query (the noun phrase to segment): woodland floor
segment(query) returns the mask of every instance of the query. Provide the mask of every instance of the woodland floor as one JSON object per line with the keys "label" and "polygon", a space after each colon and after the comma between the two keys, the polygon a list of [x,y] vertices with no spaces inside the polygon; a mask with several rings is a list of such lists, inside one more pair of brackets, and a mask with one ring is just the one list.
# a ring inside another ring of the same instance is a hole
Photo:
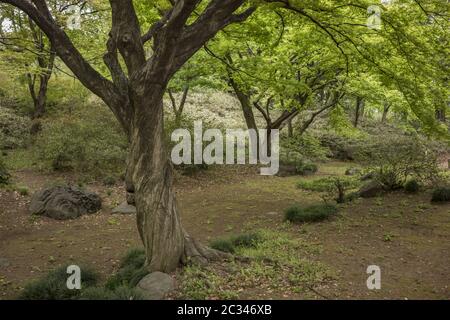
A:
{"label": "woodland floor", "polygon": [[[322,202],[319,194],[300,190],[295,185],[302,177],[279,178],[259,176],[253,167],[212,168],[196,177],[179,177],[176,185],[183,223],[190,234],[204,242],[220,237],[256,230],[266,230],[276,233],[300,241],[301,257],[326,269],[326,275],[312,277],[305,286],[293,286],[280,280],[292,275],[280,273],[277,281],[264,271],[259,278],[245,283],[238,277],[228,283],[217,284],[221,292],[232,292],[231,297],[255,299],[419,299],[450,299],[450,204],[436,205],[430,203],[431,195],[427,192],[416,195],[406,195],[401,192],[389,194],[381,198],[363,199],[342,206],[339,215],[327,221],[315,224],[289,225],[283,222],[283,210],[294,203],[313,204]],[[123,188],[119,185],[107,187],[98,182],[84,186],[100,194],[104,203],[102,212],[71,221],[55,221],[47,218],[30,216],[27,210],[30,197],[0,189],[0,258],[9,265],[0,266],[0,299],[15,298],[22,287],[29,281],[37,278],[59,265],[71,263],[90,265],[106,278],[116,270],[120,259],[128,249],[140,246],[134,216],[111,215],[111,209],[124,200]],[[30,170],[14,172],[13,177],[16,184],[27,187],[30,194],[47,185],[60,181],[77,182],[73,175],[39,173]],[[368,290],[366,286],[366,269],[368,265],[379,265],[382,273],[382,290]],[[341,174],[352,164],[335,162],[322,165],[318,175]],[[225,270],[245,274],[241,269],[231,269],[221,264],[213,264],[205,272]],[[214,289],[204,293],[205,298],[222,298],[228,295],[215,294]],[[182,270],[174,274],[182,287]],[[188,290],[204,290],[201,284]]]}

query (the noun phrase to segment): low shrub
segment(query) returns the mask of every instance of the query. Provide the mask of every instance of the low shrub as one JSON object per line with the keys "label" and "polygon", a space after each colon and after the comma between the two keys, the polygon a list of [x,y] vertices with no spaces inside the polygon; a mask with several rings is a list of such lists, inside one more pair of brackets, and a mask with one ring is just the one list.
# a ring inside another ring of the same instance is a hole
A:
{"label": "low shrub", "polygon": [[327,147],[322,146],[321,141],[312,135],[306,133],[301,135],[297,134],[290,138],[285,138],[281,140],[281,154],[280,154],[282,162],[295,162],[299,159],[309,159],[315,161],[319,161],[326,160],[328,155],[329,155],[330,151]]}
{"label": "low shrub", "polygon": [[37,160],[45,166],[55,170],[70,170],[98,176],[120,175],[125,165],[128,143],[123,131],[110,112],[102,105],[88,108],[81,108],[75,113],[66,117],[44,122],[42,131],[38,135],[35,146]]}
{"label": "low shrub", "polygon": [[77,299],[83,290],[95,286],[98,280],[98,275],[87,267],[81,267],[81,290],[71,290],[67,288],[67,280],[68,276],[67,271],[67,266],[63,266],[50,272],[42,278],[26,285],[19,297],[19,299],[26,300],[62,300]]}
{"label": "low shrub", "polygon": [[30,135],[30,130],[31,122],[29,118],[18,115],[12,110],[6,108],[0,107],[0,149],[10,149],[22,147],[25,147],[29,141]]}
{"label": "low shrub", "polygon": [[118,272],[108,279],[106,284],[106,288],[110,290],[114,290],[122,286],[132,288],[136,286],[142,278],[144,278],[149,272],[144,266],[146,257],[144,250],[138,249],[131,249],[122,260]]}
{"label": "low shrub", "polygon": [[10,175],[3,160],[1,154],[0,156],[0,185],[5,185],[9,183],[10,179]]}
{"label": "low shrub", "polygon": [[440,186],[442,187],[438,187],[433,190],[432,199],[433,202],[449,202],[450,200],[450,186]]}
{"label": "low shrub", "polygon": [[308,162],[301,162],[296,166],[296,170],[299,175],[310,175],[314,174],[318,171],[318,167],[316,164]]}
{"label": "low shrub", "polygon": [[414,179],[410,179],[412,180],[409,180],[405,183],[404,188],[407,193],[417,193],[420,189],[420,185],[418,181]]}
{"label": "low shrub", "polygon": [[210,247],[217,250],[224,252],[230,253],[234,253],[236,248],[235,247],[235,246],[231,240],[232,239],[215,239],[217,240],[213,240],[210,244]]}
{"label": "low shrub", "polygon": [[308,222],[316,222],[324,220],[337,213],[338,210],[336,206],[327,204],[322,204],[320,205],[316,205],[304,208],[297,206],[293,206],[285,210],[285,220],[295,223]]}
{"label": "low shrub", "polygon": [[260,234],[256,233],[246,233],[248,234],[243,234],[235,236],[230,237],[225,239],[217,239],[211,242],[210,245],[212,248],[217,250],[230,253],[234,253],[238,247],[247,248],[254,247],[263,240]]}
{"label": "low shrub", "polygon": [[360,186],[360,182],[358,178],[353,176],[347,176],[343,177],[328,177],[319,179],[311,180],[307,180],[301,181],[297,183],[297,187],[306,190],[310,191],[321,192],[324,199],[332,199],[339,203],[342,203],[350,199],[350,198],[345,195],[348,191],[356,189]]}
{"label": "low shrub", "polygon": [[433,144],[417,135],[412,136],[400,135],[388,135],[369,144],[358,156],[360,161],[366,162],[366,163],[374,173],[374,179],[381,183],[385,190],[394,190],[403,188],[408,179],[413,179],[420,183],[432,182],[436,180],[439,174],[437,155],[439,147]]}

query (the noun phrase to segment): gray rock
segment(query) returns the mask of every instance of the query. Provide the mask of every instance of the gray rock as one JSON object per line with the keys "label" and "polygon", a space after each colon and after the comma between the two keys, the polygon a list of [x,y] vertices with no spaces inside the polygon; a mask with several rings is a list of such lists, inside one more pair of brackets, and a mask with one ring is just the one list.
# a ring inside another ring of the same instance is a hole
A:
{"label": "gray rock", "polygon": [[40,191],[34,194],[31,200],[29,211],[35,215],[43,215],[54,219],[61,220],[74,219],[86,214],[91,214],[100,210],[102,205],[101,202],[101,198],[96,194],[91,192],[87,192],[74,187],[66,186],[58,186]]}
{"label": "gray rock", "polygon": [[153,272],[142,279],[137,285],[136,290],[141,293],[145,300],[161,300],[165,298],[169,293],[175,289],[175,283],[171,276],[167,274],[160,272]]}
{"label": "gray rock", "polygon": [[359,168],[348,168],[345,173],[345,175],[349,176],[353,176],[358,174],[362,172],[361,171]]}
{"label": "gray rock", "polygon": [[112,213],[115,214],[136,214],[136,207],[127,203],[128,202],[124,202],[117,207],[112,210]]}
{"label": "gray rock", "polygon": [[361,188],[358,192],[359,196],[363,198],[368,198],[375,197],[379,195],[383,192],[383,188],[382,184],[377,181],[372,181],[361,187]]}
{"label": "gray rock", "polygon": [[128,204],[133,205],[135,205],[135,198],[134,193],[130,192],[127,192],[126,195],[126,199]]}
{"label": "gray rock", "polygon": [[6,268],[10,266],[10,264],[9,260],[8,260],[5,258],[0,258],[0,268]]}

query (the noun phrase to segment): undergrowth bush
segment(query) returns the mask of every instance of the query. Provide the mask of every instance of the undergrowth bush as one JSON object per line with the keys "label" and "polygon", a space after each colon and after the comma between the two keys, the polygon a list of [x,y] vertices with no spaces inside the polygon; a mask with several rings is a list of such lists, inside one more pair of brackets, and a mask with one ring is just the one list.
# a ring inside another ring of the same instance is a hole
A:
{"label": "undergrowth bush", "polygon": [[8,184],[10,179],[10,175],[8,171],[1,155],[0,156],[0,185],[4,185]]}
{"label": "undergrowth bush", "polygon": [[238,247],[248,248],[256,246],[260,242],[262,241],[262,237],[257,233],[246,233],[248,234],[243,234],[222,239],[217,239],[211,242],[210,245],[213,248],[217,250],[230,253],[234,253]]}
{"label": "undergrowth bush", "polygon": [[11,109],[0,107],[0,150],[5,149],[12,149],[17,148],[24,147],[28,144],[30,137],[30,130],[31,122],[28,117],[21,116],[17,114]]}
{"label": "undergrowth bush", "polygon": [[119,175],[125,166],[126,153],[128,145],[127,140],[120,127],[109,110],[102,105],[98,106],[91,106],[78,109],[76,113],[66,117],[52,120],[45,122],[42,131],[37,139],[35,149],[39,160],[54,170],[72,170],[84,173],[90,173],[98,176],[102,175],[113,174]]}
{"label": "undergrowth bush", "polygon": [[108,279],[105,287],[110,290],[114,290],[118,288],[123,286],[131,288],[135,287],[139,282],[143,278],[149,273],[145,267],[144,269],[145,259],[146,259],[144,250],[140,249],[131,249],[122,260],[118,272]]}
{"label": "undergrowth bush", "polygon": [[374,178],[383,185],[386,190],[393,190],[402,188],[408,179],[412,178],[422,183],[432,182],[436,180],[439,174],[437,151],[433,145],[428,141],[424,141],[420,136],[392,135],[388,135],[378,139],[359,152],[358,158],[367,164],[375,174]]}
{"label": "undergrowth bush", "polygon": [[432,199],[433,202],[449,202],[450,200],[450,186],[439,186],[433,190]]}
{"label": "undergrowth bush", "polygon": [[21,293],[18,299],[29,300],[60,300],[77,299],[83,290],[96,285],[98,281],[98,275],[90,269],[85,267],[81,267],[81,290],[71,290],[67,288],[67,280],[68,276],[67,271],[67,266],[62,266],[50,272],[42,278],[27,284]]}
{"label": "undergrowth bush", "polygon": [[354,197],[347,197],[347,193],[352,190],[356,189],[360,186],[360,182],[358,178],[353,176],[347,176],[343,177],[328,177],[319,179],[311,180],[303,180],[297,183],[297,187],[305,190],[317,192],[322,192],[322,198],[326,201],[332,199],[339,203],[342,203],[348,200],[352,200]]}
{"label": "undergrowth bush", "polygon": [[336,206],[328,204],[322,204],[318,205],[315,205],[303,208],[296,205],[289,208],[285,210],[285,220],[295,223],[308,222],[316,222],[324,220],[328,218],[337,213],[338,210]]}
{"label": "undergrowth bush", "polygon": [[407,181],[404,186],[405,191],[409,193],[417,193],[420,189],[420,185],[418,181],[414,179],[411,179]]}
{"label": "undergrowth bush", "polygon": [[297,134],[290,138],[283,138],[281,141],[281,150],[280,155],[282,159],[286,162],[296,162],[301,159],[302,160],[308,159],[312,161],[319,161],[326,160],[327,156],[330,154],[330,150],[322,145],[320,140],[312,135],[306,133],[302,135]]}
{"label": "undergrowth bush", "polygon": [[297,174],[302,175],[310,175],[314,174],[318,171],[318,167],[316,164],[309,162],[304,162],[302,161],[296,165],[296,170]]}

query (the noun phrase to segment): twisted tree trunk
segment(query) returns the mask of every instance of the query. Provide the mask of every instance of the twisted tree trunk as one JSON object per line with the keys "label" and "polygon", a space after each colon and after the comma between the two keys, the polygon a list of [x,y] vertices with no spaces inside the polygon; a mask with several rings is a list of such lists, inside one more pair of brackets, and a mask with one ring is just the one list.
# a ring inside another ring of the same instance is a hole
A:
{"label": "twisted tree trunk", "polygon": [[193,262],[204,263],[209,260],[226,256],[198,243],[183,229],[173,186],[173,167],[165,145],[164,132],[162,93],[154,91],[148,100],[142,96],[134,99],[135,113],[130,137],[131,145],[127,170],[127,180],[131,182],[137,210],[137,225],[140,237],[144,245],[147,257],[146,266],[151,271],[158,271],[169,272],[174,270],[182,263]]}

